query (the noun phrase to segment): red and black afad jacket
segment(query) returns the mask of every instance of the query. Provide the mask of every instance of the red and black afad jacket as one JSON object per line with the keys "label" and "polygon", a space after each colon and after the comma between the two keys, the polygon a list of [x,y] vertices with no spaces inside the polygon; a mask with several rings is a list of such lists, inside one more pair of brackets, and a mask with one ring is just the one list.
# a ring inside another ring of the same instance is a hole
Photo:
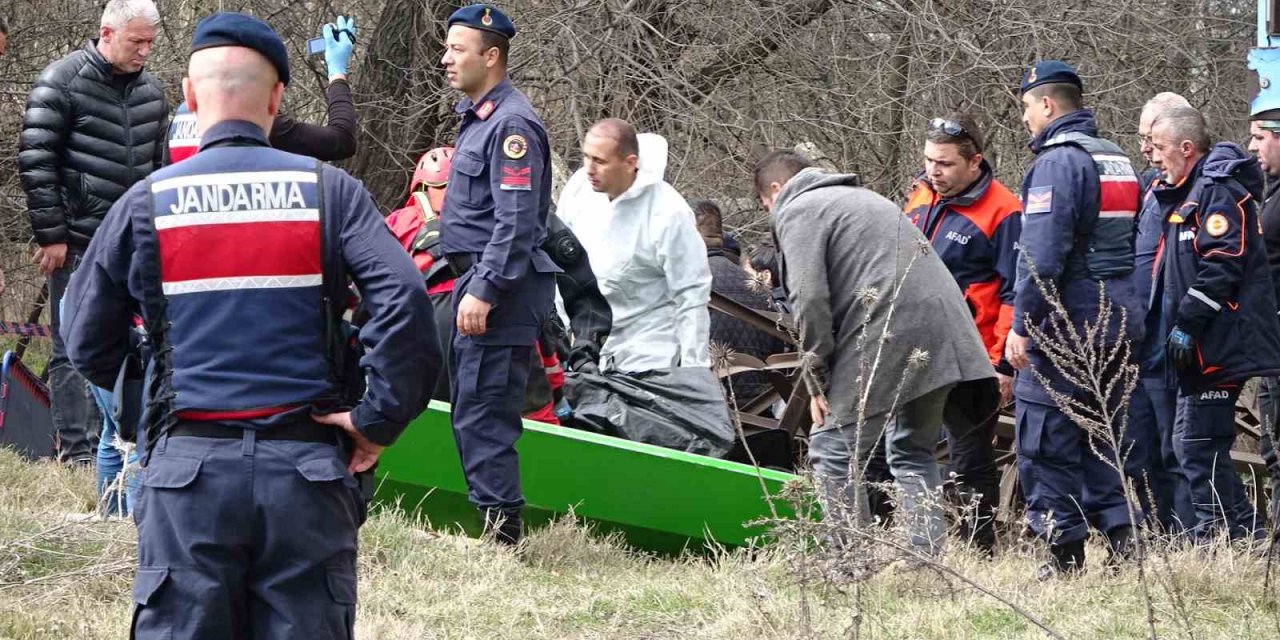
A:
{"label": "red and black afad jacket", "polygon": [[1002,374],[1011,375],[1013,370],[1003,359],[1005,342],[1013,321],[1014,288],[1021,221],[1021,204],[1015,195],[992,177],[990,168],[984,160],[980,179],[962,194],[949,198],[941,197],[922,176],[918,177],[904,209],[911,222],[923,232],[957,281],[972,312],[978,329],[991,361]]}

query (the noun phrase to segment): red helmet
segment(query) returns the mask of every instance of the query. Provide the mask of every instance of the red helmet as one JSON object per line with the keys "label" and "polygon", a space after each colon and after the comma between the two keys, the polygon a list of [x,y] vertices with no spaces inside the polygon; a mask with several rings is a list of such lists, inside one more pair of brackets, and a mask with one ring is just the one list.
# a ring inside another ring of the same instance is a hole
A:
{"label": "red helmet", "polygon": [[410,193],[425,188],[429,201],[434,212],[440,213],[451,170],[451,160],[454,153],[454,147],[441,147],[427,151],[418,161],[411,182]]}

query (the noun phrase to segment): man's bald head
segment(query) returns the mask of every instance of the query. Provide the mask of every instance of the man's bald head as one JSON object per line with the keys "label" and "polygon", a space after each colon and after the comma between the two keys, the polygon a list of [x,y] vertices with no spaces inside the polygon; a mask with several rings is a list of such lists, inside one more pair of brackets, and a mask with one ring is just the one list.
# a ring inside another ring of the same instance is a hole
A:
{"label": "man's bald head", "polygon": [[246,120],[259,125],[268,132],[279,108],[284,86],[276,69],[268,59],[256,50],[246,47],[224,46],[198,50],[191,54],[187,77],[184,81],[184,91],[190,109],[197,114],[197,128],[202,132],[212,125],[225,120]]}
{"label": "man's bald head", "polygon": [[596,122],[588,132],[588,134],[612,140],[617,143],[617,152],[619,157],[624,158],[633,155],[638,155],[639,150],[637,133],[633,125],[626,121],[618,118],[608,118]]}
{"label": "man's bald head", "polygon": [[607,194],[612,201],[634,185],[638,174],[638,141],[636,131],[632,125],[622,119],[610,118],[595,123],[586,134],[582,143],[583,165],[592,188],[596,191]]}

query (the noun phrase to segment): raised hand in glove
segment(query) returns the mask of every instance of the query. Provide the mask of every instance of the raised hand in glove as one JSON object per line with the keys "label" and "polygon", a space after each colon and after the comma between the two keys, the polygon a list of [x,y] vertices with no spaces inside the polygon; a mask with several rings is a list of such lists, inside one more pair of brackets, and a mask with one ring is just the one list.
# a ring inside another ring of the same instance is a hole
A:
{"label": "raised hand in glove", "polygon": [[1168,336],[1166,347],[1166,356],[1170,364],[1178,371],[1194,370],[1198,368],[1198,360],[1196,352],[1197,339],[1181,329],[1175,326]]}
{"label": "raised hand in glove", "polygon": [[356,29],[353,19],[343,16],[338,16],[336,23],[329,23],[323,26],[322,32],[325,42],[325,50],[324,55],[330,77],[347,75],[350,58],[352,54]]}

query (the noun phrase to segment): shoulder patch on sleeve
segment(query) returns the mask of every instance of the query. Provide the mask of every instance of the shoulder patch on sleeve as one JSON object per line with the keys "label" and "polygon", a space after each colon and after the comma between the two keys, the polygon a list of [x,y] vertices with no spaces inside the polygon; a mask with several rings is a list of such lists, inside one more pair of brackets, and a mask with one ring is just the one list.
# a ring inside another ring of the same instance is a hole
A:
{"label": "shoulder patch on sleeve", "polygon": [[1213,237],[1220,237],[1228,232],[1230,225],[1228,220],[1222,213],[1214,213],[1205,220],[1204,227],[1207,233]]}
{"label": "shoulder patch on sleeve", "polygon": [[519,167],[507,166],[504,164],[501,168],[501,176],[499,184],[500,190],[507,191],[531,191],[532,167]]}
{"label": "shoulder patch on sleeve", "polygon": [[502,149],[505,156],[510,159],[514,160],[518,160],[524,157],[528,150],[528,143],[526,139],[523,135],[515,134],[506,136],[502,144]]}
{"label": "shoulder patch on sleeve", "polygon": [[1027,193],[1024,209],[1025,214],[1035,214],[1048,213],[1052,210],[1053,186],[1031,187]]}

